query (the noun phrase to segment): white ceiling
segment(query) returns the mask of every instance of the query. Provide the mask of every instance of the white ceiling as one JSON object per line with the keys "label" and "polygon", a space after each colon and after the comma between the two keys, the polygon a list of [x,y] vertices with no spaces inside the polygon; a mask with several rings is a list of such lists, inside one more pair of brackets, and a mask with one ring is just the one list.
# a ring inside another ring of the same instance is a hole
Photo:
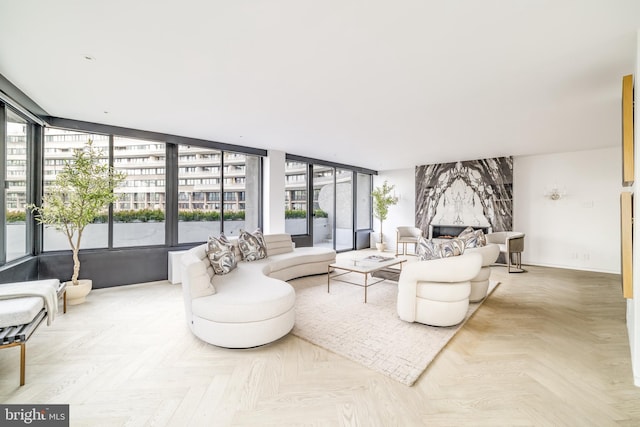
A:
{"label": "white ceiling", "polygon": [[275,150],[380,170],[466,159],[570,151],[616,146],[620,143],[621,77],[634,72],[640,23],[640,0],[270,0],[143,0],[88,1],[84,0],[0,0],[0,72],[52,116],[95,122]]}

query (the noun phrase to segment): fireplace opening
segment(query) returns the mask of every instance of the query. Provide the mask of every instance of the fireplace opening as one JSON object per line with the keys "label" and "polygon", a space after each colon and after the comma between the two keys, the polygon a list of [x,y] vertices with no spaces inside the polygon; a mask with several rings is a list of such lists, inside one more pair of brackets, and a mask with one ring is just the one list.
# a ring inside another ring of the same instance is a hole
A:
{"label": "fireplace opening", "polygon": [[489,226],[461,225],[439,225],[429,224],[429,239],[451,239],[459,236],[460,233],[466,228],[470,226],[475,230],[482,230],[486,234],[491,232],[492,228]]}

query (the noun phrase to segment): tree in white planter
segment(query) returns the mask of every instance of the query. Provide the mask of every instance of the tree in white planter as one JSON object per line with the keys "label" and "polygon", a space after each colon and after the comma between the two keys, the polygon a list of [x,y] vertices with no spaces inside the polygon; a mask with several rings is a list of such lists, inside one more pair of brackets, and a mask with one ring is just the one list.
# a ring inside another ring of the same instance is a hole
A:
{"label": "tree in white planter", "polygon": [[73,273],[71,281],[73,286],[77,286],[80,267],[79,252],[82,236],[86,226],[92,223],[99,215],[103,214],[110,204],[117,200],[118,196],[114,193],[114,189],[125,179],[125,174],[116,171],[105,162],[101,151],[93,146],[92,140],[88,140],[84,147],[75,151],[72,160],[66,161],[63,168],[56,176],[55,180],[43,196],[41,206],[29,205],[28,207],[34,214],[37,222],[46,226],[50,226],[63,233],[67,238],[72,251],[73,259]]}
{"label": "tree in white planter", "polygon": [[371,194],[373,198],[373,215],[380,220],[380,240],[378,246],[377,244],[379,250],[384,250],[383,231],[382,232],[383,221],[387,219],[389,207],[398,203],[398,198],[391,194],[395,187],[395,185],[388,185],[388,182],[385,180],[382,186],[376,187]]}

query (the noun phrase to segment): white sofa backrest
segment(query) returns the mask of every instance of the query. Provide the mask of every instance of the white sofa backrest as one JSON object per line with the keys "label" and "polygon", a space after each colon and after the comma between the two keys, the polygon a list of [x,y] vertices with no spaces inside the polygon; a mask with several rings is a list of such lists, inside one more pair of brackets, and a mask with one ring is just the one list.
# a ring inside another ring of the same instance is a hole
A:
{"label": "white sofa backrest", "polygon": [[276,255],[284,253],[293,252],[293,245],[291,237],[289,234],[281,233],[283,234],[270,234],[264,235],[267,251],[267,256]]}
{"label": "white sofa backrest", "polygon": [[[189,249],[183,256],[181,260],[183,269],[183,290],[185,293],[185,298],[192,300],[204,296],[215,294],[214,274],[213,269],[210,264],[206,252],[207,243]],[[293,252],[293,243],[289,234],[281,233],[283,234],[270,234],[264,235],[267,252],[267,256]],[[243,262],[239,253],[237,238],[229,239],[233,243],[237,256],[237,263]]]}

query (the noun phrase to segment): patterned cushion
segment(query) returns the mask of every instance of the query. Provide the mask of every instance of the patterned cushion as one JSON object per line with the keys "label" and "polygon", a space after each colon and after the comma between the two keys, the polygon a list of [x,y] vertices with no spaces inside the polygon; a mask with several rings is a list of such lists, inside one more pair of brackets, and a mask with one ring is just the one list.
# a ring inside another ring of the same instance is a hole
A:
{"label": "patterned cushion", "polygon": [[264,236],[259,228],[252,234],[241,229],[238,239],[238,245],[244,259],[249,262],[265,258],[267,257],[266,242],[265,244]]}
{"label": "patterned cushion", "polygon": [[465,248],[469,248],[486,246],[486,238],[483,231],[481,229],[477,230],[474,230],[473,227],[467,227],[459,234],[458,238],[465,242]]}
{"label": "patterned cushion", "polygon": [[236,258],[233,246],[228,240],[224,234],[221,234],[219,238],[213,237],[214,236],[209,237],[206,249],[207,255],[215,274],[221,275],[226,274],[235,269],[237,265]]}
{"label": "patterned cushion", "polygon": [[419,237],[417,244],[417,254],[420,260],[427,260],[436,259],[440,258],[439,254],[438,245],[431,240],[429,240],[423,237]]}
{"label": "patterned cushion", "polygon": [[443,258],[454,256],[458,256],[463,254],[465,247],[465,243],[462,239],[454,238],[440,243],[440,257]]}
{"label": "patterned cushion", "polygon": [[444,241],[440,243],[436,243],[432,240],[428,240],[423,237],[421,237],[418,242],[418,256],[420,260],[429,260],[442,258],[461,255],[464,251],[465,247],[465,243],[462,239],[456,238]]}

